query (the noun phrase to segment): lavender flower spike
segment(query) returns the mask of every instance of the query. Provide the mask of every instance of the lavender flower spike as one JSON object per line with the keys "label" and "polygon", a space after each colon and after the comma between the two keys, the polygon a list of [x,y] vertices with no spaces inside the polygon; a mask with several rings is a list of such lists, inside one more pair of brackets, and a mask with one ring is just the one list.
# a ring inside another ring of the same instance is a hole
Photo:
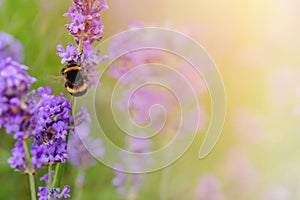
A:
{"label": "lavender flower spike", "polygon": [[108,7],[105,0],[73,0],[73,7],[70,8],[68,13],[63,14],[71,18],[72,22],[66,25],[66,27],[72,36],[73,35],[75,37],[75,41],[78,45],[81,38],[83,39],[83,43],[87,45],[91,45],[95,41],[99,41],[104,33],[104,28],[100,14],[100,11],[107,9]]}
{"label": "lavender flower spike", "polygon": [[107,9],[108,7],[105,0],[73,0],[73,4],[68,13],[65,13],[64,16],[68,16],[73,21],[69,24],[66,24],[66,27],[70,34],[74,36],[74,40],[77,46],[71,45],[73,44],[68,44],[65,50],[62,45],[57,45],[58,56],[62,57],[61,63],[65,63],[71,61],[75,61],[81,68],[85,73],[87,87],[99,84],[98,75],[94,67],[108,58],[106,56],[100,57],[100,51],[95,51],[93,47],[93,43],[100,40],[104,33],[104,28],[100,14],[100,11]]}
{"label": "lavender flower spike", "polygon": [[[34,137],[34,141],[31,148],[31,153],[33,156],[31,160],[34,166],[38,168],[43,165],[50,163],[57,163],[61,162],[64,163],[68,157],[67,152],[67,147],[66,140],[68,132],[72,130],[71,124],[73,123],[73,119],[71,116],[71,105],[65,95],[57,96],[51,95],[51,89],[48,87],[44,88],[42,87],[37,90],[36,99],[31,97],[30,101],[31,103],[33,114],[30,120],[32,131],[31,131]],[[37,107],[33,106],[35,105],[40,105]]]}
{"label": "lavender flower spike", "polygon": [[34,139],[30,149],[31,160],[30,161],[33,173],[37,171],[42,167],[51,163],[56,163],[65,162],[68,157],[66,140],[68,131],[72,131],[73,118],[70,116],[71,104],[64,95],[58,96],[51,95],[51,89],[48,87],[42,87],[37,90],[37,92],[33,91],[29,97],[24,103],[27,109],[16,112],[16,116],[13,122],[6,122],[5,126],[14,132],[14,137],[17,141],[13,150],[12,151],[12,156],[8,161],[11,165],[11,167],[28,174],[28,166],[25,157],[25,148],[22,140]]}

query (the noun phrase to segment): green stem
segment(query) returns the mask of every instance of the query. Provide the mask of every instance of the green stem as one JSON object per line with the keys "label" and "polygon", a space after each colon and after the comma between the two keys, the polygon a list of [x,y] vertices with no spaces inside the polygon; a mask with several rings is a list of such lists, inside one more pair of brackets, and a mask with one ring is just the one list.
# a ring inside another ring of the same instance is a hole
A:
{"label": "green stem", "polygon": [[51,188],[52,182],[52,163],[49,163],[48,168],[48,191],[49,193]]}
{"label": "green stem", "polygon": [[24,139],[23,141],[23,145],[25,153],[26,163],[28,167],[29,173],[30,174],[32,174],[32,168],[30,160],[30,153],[28,148],[27,143]]}
{"label": "green stem", "polygon": [[29,180],[30,186],[31,196],[31,200],[36,200],[36,195],[35,184],[34,175],[33,174],[29,174]]}
{"label": "green stem", "polygon": [[78,53],[79,55],[82,51],[83,47],[83,45],[84,31],[82,31],[79,41],[78,49]]}
{"label": "green stem", "polygon": [[135,200],[136,198],[136,194],[134,194],[131,190],[127,196],[127,199],[130,200]]}
{"label": "green stem", "polygon": [[168,189],[168,181],[170,174],[170,166],[168,167],[164,169],[163,169],[162,173],[162,177],[161,182],[159,195],[161,200],[165,200],[167,199],[168,191],[167,193]]}
{"label": "green stem", "polygon": [[[169,167],[164,168],[162,172],[162,175],[160,188],[159,197],[160,195],[160,200],[167,200],[168,198],[168,192],[169,180],[171,172],[171,166],[167,166]],[[171,157],[171,153],[170,151],[166,151],[164,155],[165,159],[169,159],[167,158]]]}
{"label": "green stem", "polygon": [[83,190],[83,186],[85,177],[85,170],[81,169],[79,169],[78,172],[75,182],[74,196],[74,200],[81,200]]}
{"label": "green stem", "polygon": [[129,180],[127,185],[127,189],[128,193],[127,194],[127,198],[125,199],[130,200],[135,200],[137,196],[137,195],[133,190],[133,189],[132,185],[135,174],[128,173],[130,174],[127,175]]}
{"label": "green stem", "polygon": [[[66,163],[60,163],[56,164],[56,166],[53,180],[51,186],[49,182],[49,184],[51,187],[52,188],[60,188],[61,184],[61,181],[64,170]],[[69,132],[66,137],[66,144],[68,144],[68,142]],[[51,174],[52,176],[52,171]]]}
{"label": "green stem", "polygon": [[31,160],[30,158],[30,154],[27,144],[28,143],[24,140],[22,140],[25,153],[26,161],[28,167],[29,173],[28,171],[29,179],[31,195],[31,199],[34,200],[36,200],[36,196],[35,183],[34,176],[32,170],[32,166],[30,160]]}
{"label": "green stem", "polygon": [[61,185],[61,181],[62,175],[64,171],[64,168],[65,164],[63,163],[58,163],[56,166],[55,172],[53,180],[51,187],[52,188],[59,188]]}

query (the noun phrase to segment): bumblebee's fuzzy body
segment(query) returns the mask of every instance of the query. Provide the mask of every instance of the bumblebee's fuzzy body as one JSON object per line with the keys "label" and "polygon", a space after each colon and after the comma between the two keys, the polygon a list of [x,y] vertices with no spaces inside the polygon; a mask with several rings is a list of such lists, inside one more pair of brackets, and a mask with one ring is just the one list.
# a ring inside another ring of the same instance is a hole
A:
{"label": "bumblebee's fuzzy body", "polygon": [[61,73],[64,77],[66,81],[65,84],[65,86],[67,90],[72,96],[77,97],[84,95],[87,91],[87,86],[84,79],[82,70],[80,66],[74,61],[69,61],[65,67],[61,70]]}

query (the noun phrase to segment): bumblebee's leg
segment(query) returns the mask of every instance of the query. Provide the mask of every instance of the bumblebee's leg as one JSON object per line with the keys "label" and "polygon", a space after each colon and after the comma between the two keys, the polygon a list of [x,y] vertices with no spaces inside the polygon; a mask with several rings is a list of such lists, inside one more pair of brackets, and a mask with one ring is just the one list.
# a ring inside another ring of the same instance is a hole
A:
{"label": "bumblebee's leg", "polygon": [[64,85],[66,89],[67,88],[68,88],[70,84],[69,84],[67,80]]}

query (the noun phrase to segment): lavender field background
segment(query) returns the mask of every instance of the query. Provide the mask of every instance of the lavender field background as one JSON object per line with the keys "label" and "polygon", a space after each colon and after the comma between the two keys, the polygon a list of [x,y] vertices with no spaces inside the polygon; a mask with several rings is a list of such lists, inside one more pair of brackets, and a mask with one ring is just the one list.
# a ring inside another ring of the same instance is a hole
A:
{"label": "lavender field background", "polygon": [[[298,55],[300,51],[299,1],[293,0],[261,0],[229,1],[219,0],[207,1],[191,0],[184,2],[177,0],[129,0],[125,1],[107,0],[108,10],[103,11],[101,15],[105,29],[103,38],[99,43],[112,36],[133,27],[163,27],[183,33],[199,43],[207,52],[218,68],[223,80],[226,93],[226,117],[223,130],[217,144],[209,155],[203,159],[198,158],[199,150],[207,131],[212,110],[209,93],[204,83],[205,77],[198,77],[193,70],[179,59],[161,52],[146,51],[127,55],[108,68],[101,78],[101,85],[97,91],[96,107],[99,121],[111,141],[121,147],[127,146],[134,149],[135,141],[126,139],[114,121],[110,107],[112,90],[119,81],[122,66],[134,66],[150,62],[166,64],[173,66],[189,79],[196,91],[200,110],[200,126],[192,145],[176,162],[160,170],[128,178],[123,189],[117,182],[124,177],[100,162],[95,161],[95,165],[88,168],[67,163],[62,182],[71,186],[71,196],[78,186],[78,181],[82,181],[82,199],[96,199],[179,200],[183,199],[194,200],[295,200],[300,198],[300,159],[299,155],[300,129],[300,59]],[[0,0],[0,30],[10,34],[21,42],[23,49],[24,64],[29,65],[28,73],[39,80],[31,87],[51,86],[54,94],[58,95],[62,92],[70,97],[64,87],[63,79],[57,79],[63,66],[60,62],[56,49],[57,44],[66,45],[74,41],[63,27],[71,21],[67,17],[62,16],[72,4],[72,0]],[[138,124],[148,121],[148,109],[154,104],[162,104],[170,114],[170,121],[163,130],[160,138],[153,137],[150,143],[139,144],[149,151],[162,146],[172,139],[178,124],[178,105],[173,96],[169,96],[165,90],[158,89],[154,86],[147,88],[135,97],[132,106],[134,118]],[[1,128],[0,151],[0,199],[29,199],[30,195],[27,177],[11,169],[7,161],[10,156],[14,143],[13,139]],[[149,75],[163,76],[156,71],[150,73],[146,70],[135,81]],[[111,51],[117,51],[119,45],[125,44],[117,40]],[[122,99],[112,106],[116,106],[122,113]],[[126,97],[127,81],[122,87]],[[38,171],[37,176],[42,176],[46,171]],[[181,84],[173,84],[179,88]],[[109,155],[105,148],[104,154]]]}

